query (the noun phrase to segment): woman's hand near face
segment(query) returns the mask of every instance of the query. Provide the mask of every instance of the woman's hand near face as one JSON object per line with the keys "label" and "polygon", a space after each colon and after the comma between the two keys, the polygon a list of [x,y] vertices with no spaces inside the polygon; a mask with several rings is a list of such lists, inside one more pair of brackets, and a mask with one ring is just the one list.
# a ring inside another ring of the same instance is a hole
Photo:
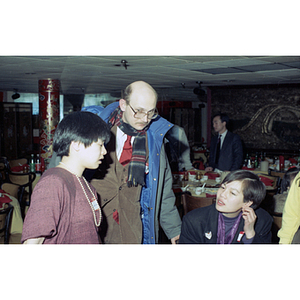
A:
{"label": "woman's hand near face", "polygon": [[244,219],[244,231],[247,239],[250,239],[254,237],[255,236],[255,232],[254,228],[255,222],[257,217],[253,209],[246,204],[245,204],[242,209],[242,216]]}

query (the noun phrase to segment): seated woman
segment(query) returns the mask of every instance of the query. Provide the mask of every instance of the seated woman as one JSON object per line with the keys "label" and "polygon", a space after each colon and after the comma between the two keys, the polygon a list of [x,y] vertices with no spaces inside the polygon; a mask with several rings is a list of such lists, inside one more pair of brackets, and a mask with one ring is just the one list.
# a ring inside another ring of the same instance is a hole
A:
{"label": "seated woman", "polygon": [[300,169],[294,166],[294,167],[289,168],[284,175],[281,184],[281,188],[280,193],[273,196],[274,202],[274,212],[277,213],[282,214],[283,210],[286,200],[290,187],[294,179],[300,170]]}
{"label": "seated woman", "polygon": [[184,215],[179,243],[184,244],[232,244],[271,243],[271,237],[272,217],[264,210],[258,207],[266,194],[265,185],[260,181],[258,176],[251,172],[246,170],[237,170],[228,174],[224,179],[217,193],[216,203],[206,207],[196,209]]}

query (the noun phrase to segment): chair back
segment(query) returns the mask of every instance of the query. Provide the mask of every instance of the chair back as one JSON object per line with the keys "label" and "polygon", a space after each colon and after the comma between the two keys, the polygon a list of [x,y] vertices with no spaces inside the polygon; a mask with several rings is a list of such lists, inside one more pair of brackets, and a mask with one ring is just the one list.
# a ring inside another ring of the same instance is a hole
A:
{"label": "chair back", "polygon": [[264,209],[269,213],[272,214],[272,212],[274,209],[274,203],[273,196],[278,193],[278,181],[279,177],[266,175],[264,174],[257,174],[262,182],[265,184],[266,184],[266,195],[265,197],[260,204],[260,207]]}
{"label": "chair back", "polygon": [[183,209],[184,215],[188,213],[190,211],[197,208],[208,206],[216,202],[216,197],[202,197],[192,196],[186,193],[183,193],[182,195],[182,199]]}
{"label": "chair back", "polygon": [[9,163],[6,157],[0,157],[0,169],[1,175],[2,179],[1,177],[1,182],[7,182],[9,181],[8,177],[8,173],[10,169],[9,164]]}
{"label": "chair back", "polygon": [[22,166],[26,164],[27,164],[27,159],[25,158],[21,158],[19,159],[9,160],[9,164],[10,168],[12,168],[18,166]]}
{"label": "chair back", "polygon": [[13,206],[10,204],[5,204],[5,208],[4,209],[0,209],[0,233],[4,232],[4,244],[9,244],[10,228],[11,221],[13,209]]}
{"label": "chair back", "polygon": [[274,171],[270,171],[270,174],[271,176],[280,177],[282,180],[285,173],[284,172]]}
{"label": "chair back", "polygon": [[17,199],[18,199],[19,192],[20,186],[12,183],[4,183],[1,185],[1,189],[8,193],[9,194]]}
{"label": "chair back", "polygon": [[22,186],[30,186],[36,177],[36,174],[32,172],[24,173],[19,173],[9,172],[8,177],[9,175],[9,181],[14,184],[16,184]]}
{"label": "chair back", "polygon": [[277,176],[273,176],[262,174],[257,175],[260,177],[261,181],[264,181],[264,177],[266,179],[272,180],[273,181],[272,186],[266,186],[267,190],[271,191],[275,191],[276,193],[278,186],[278,178]]}
{"label": "chair back", "polygon": [[[36,174],[32,172],[24,173],[17,173],[9,172],[8,177],[9,175],[9,181],[14,184],[19,185],[19,189],[18,198],[17,198],[19,202],[23,219],[25,218],[25,210],[26,206],[30,206],[31,196],[33,188],[33,183],[36,177]],[[25,195],[29,195],[26,198]]]}

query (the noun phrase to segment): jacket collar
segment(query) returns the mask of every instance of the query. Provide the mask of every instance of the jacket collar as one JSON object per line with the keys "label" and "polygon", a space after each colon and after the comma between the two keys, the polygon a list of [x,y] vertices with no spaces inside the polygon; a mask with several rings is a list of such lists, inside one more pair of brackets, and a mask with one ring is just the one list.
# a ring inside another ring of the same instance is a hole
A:
{"label": "jacket collar", "polygon": [[[148,130],[149,131],[155,136],[158,134],[160,136],[164,137],[164,136],[173,126],[174,125],[159,115],[156,119],[152,120]],[[108,122],[109,117],[112,112],[119,106],[119,102],[114,102],[106,107],[100,114],[100,117],[106,122]]]}

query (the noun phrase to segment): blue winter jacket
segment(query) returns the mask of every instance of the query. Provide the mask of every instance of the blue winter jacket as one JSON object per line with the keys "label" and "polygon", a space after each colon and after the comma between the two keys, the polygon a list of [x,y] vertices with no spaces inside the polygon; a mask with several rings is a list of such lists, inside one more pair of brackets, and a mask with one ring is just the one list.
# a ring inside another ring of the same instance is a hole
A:
{"label": "blue winter jacket", "polygon": [[[146,176],[146,185],[142,189],[140,201],[141,205],[141,210],[143,229],[143,244],[153,244],[158,242],[158,230],[160,225],[169,239],[170,239],[180,234],[181,220],[175,205],[175,197],[172,188],[172,176],[171,171],[164,148],[164,137],[168,130],[172,128],[173,124],[160,116],[152,121],[147,132],[147,136],[149,152],[149,172]],[[101,112],[99,114],[102,119],[107,122],[112,111],[118,107],[119,103],[116,102],[109,105]]]}

